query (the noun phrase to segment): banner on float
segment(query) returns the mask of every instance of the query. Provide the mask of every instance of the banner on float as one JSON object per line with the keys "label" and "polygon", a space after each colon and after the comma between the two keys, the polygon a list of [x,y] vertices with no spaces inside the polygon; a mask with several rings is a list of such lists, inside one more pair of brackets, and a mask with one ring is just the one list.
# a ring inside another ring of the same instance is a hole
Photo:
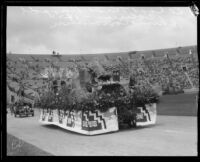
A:
{"label": "banner on float", "polygon": [[99,110],[89,111],[73,111],[75,110],[70,111],[58,110],[42,109],[39,121],[43,124],[53,124],[65,129],[79,133],[90,135],[100,134],[110,132],[117,131],[119,130],[117,113],[117,109],[114,107],[109,109],[105,112],[100,112]]}
{"label": "banner on float", "polygon": [[145,105],[145,108],[141,107],[138,107],[137,109],[136,122],[136,126],[143,126],[152,125],[156,123],[157,114],[156,107],[156,103],[151,104]]}

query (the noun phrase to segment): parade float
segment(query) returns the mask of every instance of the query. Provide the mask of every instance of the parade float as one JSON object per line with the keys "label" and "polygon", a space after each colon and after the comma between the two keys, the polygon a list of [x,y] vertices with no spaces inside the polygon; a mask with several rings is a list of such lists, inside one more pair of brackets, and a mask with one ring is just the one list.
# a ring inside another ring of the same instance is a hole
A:
{"label": "parade float", "polygon": [[111,73],[104,73],[98,65],[95,67],[75,67],[74,70],[66,69],[55,70],[51,68],[47,70],[45,75],[49,81],[49,85],[46,92],[45,91],[41,97],[40,102],[41,112],[39,120],[41,124],[48,125],[52,124],[71,131],[87,135],[92,135],[101,134],[109,132],[114,132],[119,130],[120,125],[127,124],[131,127],[151,125],[156,123],[156,104],[159,96],[149,89],[142,87],[128,87],[129,90],[120,84],[120,75],[119,70],[115,70]]}

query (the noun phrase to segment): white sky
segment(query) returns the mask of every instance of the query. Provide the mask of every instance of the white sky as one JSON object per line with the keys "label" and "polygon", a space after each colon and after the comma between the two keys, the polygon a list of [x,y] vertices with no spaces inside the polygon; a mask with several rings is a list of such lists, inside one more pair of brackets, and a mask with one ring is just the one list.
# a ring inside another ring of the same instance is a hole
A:
{"label": "white sky", "polygon": [[91,54],[98,53],[121,52],[139,50],[137,51],[146,50],[157,49],[191,45],[197,45],[197,18],[194,16],[189,7],[7,7],[7,52],[22,54],[52,54],[53,49],[61,54]]}

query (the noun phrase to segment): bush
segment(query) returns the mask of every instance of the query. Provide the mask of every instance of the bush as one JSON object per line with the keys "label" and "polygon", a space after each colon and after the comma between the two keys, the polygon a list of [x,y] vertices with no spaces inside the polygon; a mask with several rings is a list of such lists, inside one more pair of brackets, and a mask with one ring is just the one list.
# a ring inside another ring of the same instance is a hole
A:
{"label": "bush", "polygon": [[56,109],[56,100],[55,99],[56,95],[51,91],[50,91],[43,93],[43,94],[40,99],[39,105],[41,108],[52,109]]}
{"label": "bush", "polygon": [[155,92],[154,93],[153,89],[147,86],[139,86],[141,87],[137,86],[139,87],[135,87],[131,93],[130,96],[132,103],[133,106],[138,107],[143,107],[147,104],[156,103],[158,103],[159,99],[159,95]]}

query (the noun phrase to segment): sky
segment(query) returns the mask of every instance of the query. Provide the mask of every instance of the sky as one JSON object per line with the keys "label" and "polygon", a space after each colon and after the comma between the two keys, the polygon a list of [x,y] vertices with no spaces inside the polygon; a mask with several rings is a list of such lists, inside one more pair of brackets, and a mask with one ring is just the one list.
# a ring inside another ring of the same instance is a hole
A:
{"label": "sky", "polygon": [[66,54],[84,54],[107,53],[119,52],[136,51],[149,50],[192,45],[197,45],[197,17],[195,17],[189,7],[19,7],[7,7],[7,53],[28,54],[52,54],[53,50],[63,55]]}

